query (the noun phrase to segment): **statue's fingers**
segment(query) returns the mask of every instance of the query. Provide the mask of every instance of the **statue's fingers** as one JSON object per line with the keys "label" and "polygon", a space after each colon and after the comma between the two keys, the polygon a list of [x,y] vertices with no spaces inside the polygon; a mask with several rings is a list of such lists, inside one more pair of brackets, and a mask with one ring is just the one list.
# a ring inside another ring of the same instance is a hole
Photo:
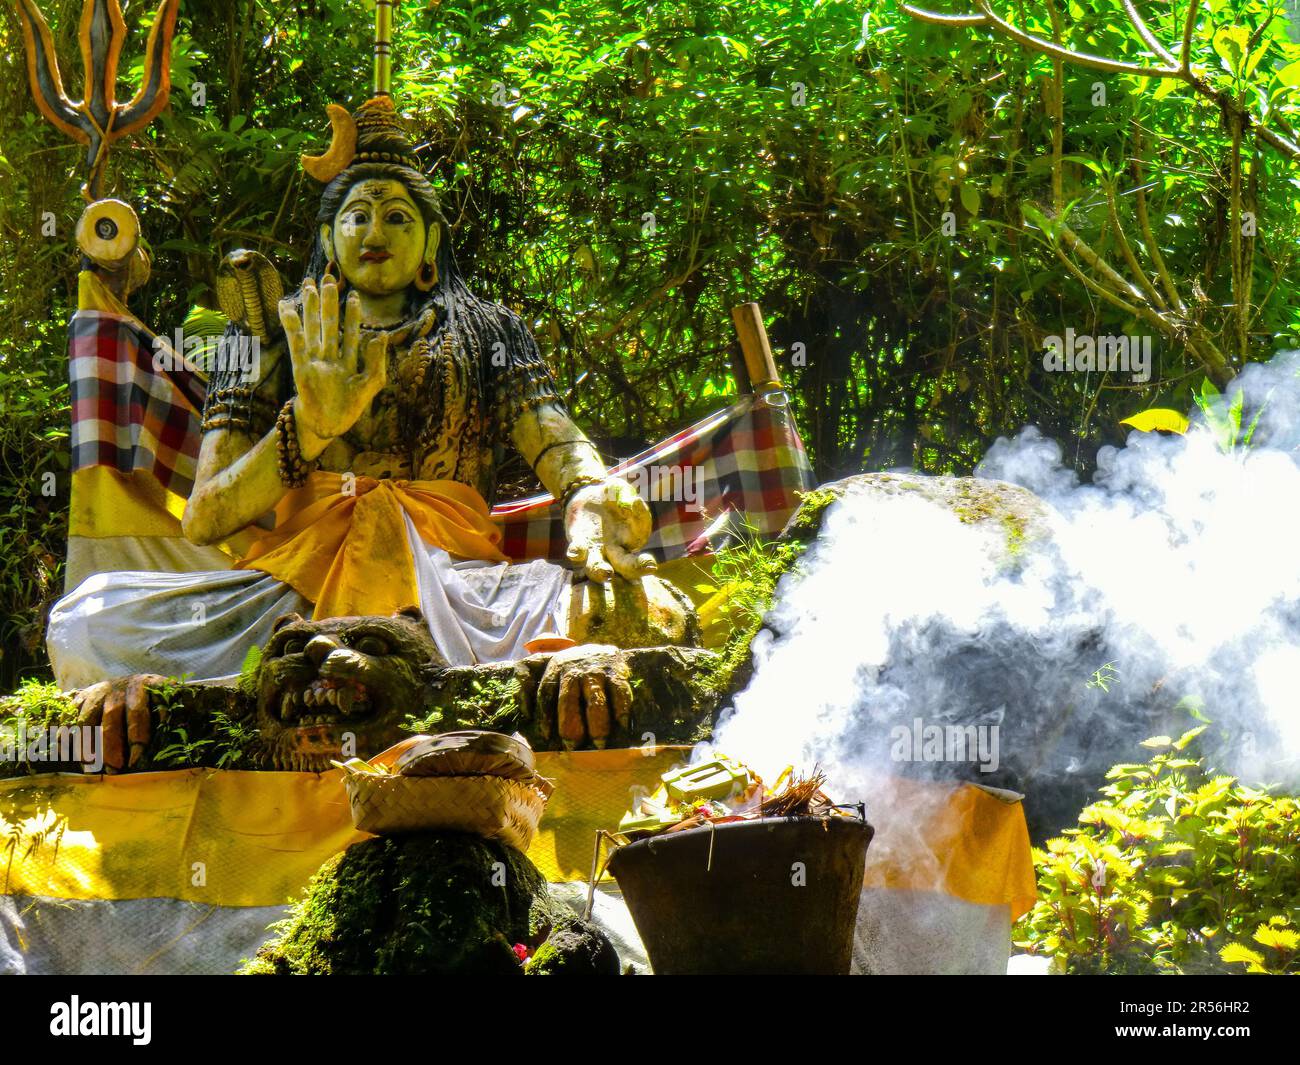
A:
{"label": "statue's fingers", "polygon": [[373,396],[385,386],[387,379],[388,360],[387,355],[389,337],[385,334],[379,334],[371,339],[366,346],[364,356],[365,364],[361,371],[364,388]]}
{"label": "statue's fingers", "polygon": [[306,341],[301,318],[292,300],[286,299],[279,302],[279,315],[286,339],[291,361],[296,371],[303,360],[306,350]]}
{"label": "statue's fingers", "polygon": [[606,695],[604,677],[597,675],[588,675],[582,679],[582,688],[586,704],[586,719],[588,731],[594,746],[598,749],[604,749],[607,744],[611,729],[609,705]]}
{"label": "statue's fingers", "polygon": [[339,357],[339,293],[338,286],[332,275],[327,274],[323,280],[320,288],[321,314],[320,328],[321,332],[321,357],[333,360]]}
{"label": "statue's fingers", "polygon": [[126,727],[129,752],[128,765],[132,767],[139,761],[151,736],[150,699],[146,676],[136,675],[130,678],[125,695],[126,713]]}
{"label": "statue's fingers", "polygon": [[361,312],[359,295],[354,291],[348,294],[345,304],[342,349],[342,358],[346,367],[352,372],[356,371],[360,353],[359,349]]}
{"label": "statue's fingers", "polygon": [[580,699],[581,689],[578,675],[570,671],[566,671],[560,680],[557,704],[557,730],[562,743],[566,750],[571,750],[580,745],[585,736],[585,727],[581,711]]}
{"label": "statue's fingers", "polygon": [[537,692],[538,730],[541,737],[544,741],[549,741],[553,733],[553,726],[552,714],[556,707],[558,679],[552,671],[548,670],[544,673]]}
{"label": "statue's fingers", "polygon": [[613,567],[606,557],[607,546],[602,543],[598,543],[596,548],[587,555],[586,573],[589,578],[601,583],[609,582],[615,572]]}
{"label": "statue's fingers", "polygon": [[94,727],[101,724],[104,699],[110,687],[109,682],[99,682],[86,688],[79,690],[72,695],[72,700],[78,711],[77,724]]}
{"label": "statue's fingers", "polygon": [[316,285],[309,279],[304,282],[302,289],[302,307],[306,352],[311,358],[319,358],[321,353],[321,311],[319,294]]}
{"label": "statue's fingers", "polygon": [[638,558],[621,546],[615,543],[606,541],[604,552],[607,559],[616,573],[628,580],[638,580],[644,572],[640,569]]}
{"label": "statue's fingers", "polygon": [[567,525],[566,532],[569,543],[566,555],[570,562],[581,565],[590,558],[598,557],[600,545],[600,521],[599,516],[579,507]]}
{"label": "statue's fingers", "polygon": [[612,706],[613,716],[618,725],[625,730],[630,731],[632,727],[632,718],[631,713],[633,701],[633,693],[631,685],[626,677],[615,675],[610,678],[610,687],[612,691]]}
{"label": "statue's fingers", "polygon": [[120,688],[114,687],[105,698],[102,719],[101,746],[105,768],[111,772],[120,771],[126,764],[126,703],[125,692]]}

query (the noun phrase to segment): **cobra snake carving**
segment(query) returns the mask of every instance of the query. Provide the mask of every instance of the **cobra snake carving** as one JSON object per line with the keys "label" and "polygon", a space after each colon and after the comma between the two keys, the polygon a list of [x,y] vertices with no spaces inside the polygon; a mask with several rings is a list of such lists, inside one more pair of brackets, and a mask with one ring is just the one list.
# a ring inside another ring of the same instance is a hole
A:
{"label": "cobra snake carving", "polygon": [[245,328],[264,342],[270,340],[272,328],[278,329],[277,306],[283,295],[283,283],[277,270],[265,256],[255,251],[240,249],[227,255],[218,268],[215,285],[218,301],[223,314],[233,323]]}

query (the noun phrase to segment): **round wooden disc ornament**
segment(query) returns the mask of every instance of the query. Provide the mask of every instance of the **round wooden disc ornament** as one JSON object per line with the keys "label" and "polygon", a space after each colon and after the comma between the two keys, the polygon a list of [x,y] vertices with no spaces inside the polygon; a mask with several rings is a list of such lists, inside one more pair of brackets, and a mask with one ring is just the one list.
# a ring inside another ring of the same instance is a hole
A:
{"label": "round wooden disc ornament", "polygon": [[125,202],[114,199],[103,199],[90,204],[81,215],[76,228],[76,236],[79,247],[97,265],[110,270],[120,269],[135,253],[140,241],[140,225],[134,210]]}

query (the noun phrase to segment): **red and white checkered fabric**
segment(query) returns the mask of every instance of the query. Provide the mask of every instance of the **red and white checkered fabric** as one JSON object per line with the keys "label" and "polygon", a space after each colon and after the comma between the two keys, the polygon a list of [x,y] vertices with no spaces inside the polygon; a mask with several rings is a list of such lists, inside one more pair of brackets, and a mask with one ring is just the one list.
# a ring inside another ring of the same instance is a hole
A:
{"label": "red and white checkered fabric", "polygon": [[[708,548],[704,543],[692,547],[717,520],[731,513],[763,536],[778,534],[798,504],[797,494],[813,486],[811,470],[783,392],[775,391],[759,396],[747,396],[612,469],[610,473],[629,477],[645,497],[653,515],[653,532],[645,549],[663,562]],[[504,526],[503,552],[512,558],[563,559],[566,545],[560,508],[549,494],[495,507],[492,516]],[[682,485],[690,486],[690,499],[683,498]]]}
{"label": "red and white checkered fabric", "polygon": [[73,316],[69,329],[69,368],[72,410],[72,470],[105,465],[124,473],[140,470],[150,473],[169,491],[186,498],[193,487],[200,441],[200,416],[207,385],[195,372],[181,367],[168,345],[159,349],[168,359],[161,364],[180,368],[154,370],[154,336],[129,318],[102,312],[81,310]]}

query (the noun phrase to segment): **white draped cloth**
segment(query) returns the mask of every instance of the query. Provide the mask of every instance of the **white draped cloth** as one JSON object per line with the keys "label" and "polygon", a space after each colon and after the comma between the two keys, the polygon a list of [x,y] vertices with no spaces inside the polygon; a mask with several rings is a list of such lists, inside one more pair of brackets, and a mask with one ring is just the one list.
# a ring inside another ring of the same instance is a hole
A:
{"label": "white draped cloth", "polygon": [[[278,618],[294,612],[310,618],[313,605],[287,584],[258,570],[216,570],[185,573],[122,571],[93,574],[55,604],[49,619],[47,645],[56,680],[64,690],[74,690],[103,680],[135,673],[154,673],[199,681],[228,680],[239,674],[250,647],[265,645]],[[421,608],[436,646],[449,666],[517,660],[527,653],[523,645],[545,632],[564,632],[572,574],[566,569],[542,559],[516,564],[454,559],[445,550],[425,545],[407,517]]]}

